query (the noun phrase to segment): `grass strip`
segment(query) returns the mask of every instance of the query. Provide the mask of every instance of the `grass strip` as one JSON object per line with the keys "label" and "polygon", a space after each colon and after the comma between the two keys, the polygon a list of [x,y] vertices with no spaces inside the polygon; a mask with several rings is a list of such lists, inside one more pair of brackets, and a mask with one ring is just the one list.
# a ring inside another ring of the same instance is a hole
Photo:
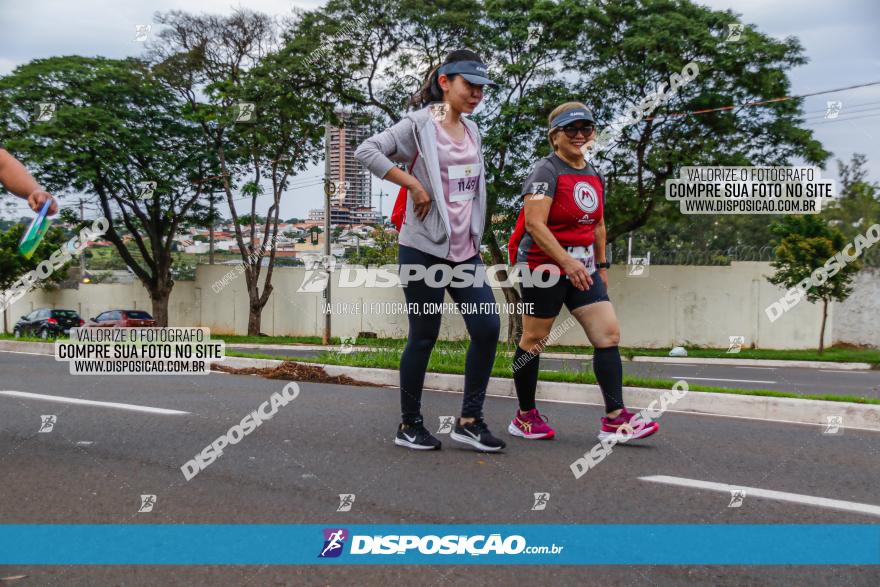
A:
{"label": "grass strip", "polygon": [[[253,353],[227,350],[226,355],[245,358],[264,359],[346,366],[398,370],[400,358],[399,352],[386,349],[379,349],[371,353],[348,353],[326,352],[314,357],[300,357],[278,356],[266,353]],[[688,383],[689,390],[713,393],[816,400],[836,402],[849,402],[861,404],[880,405],[880,400],[876,399],[846,395],[820,394],[800,394],[786,391],[755,389],[729,388]],[[428,372],[464,375],[464,357],[460,353],[448,352],[433,352],[428,367]],[[564,368],[560,371],[545,371],[540,373],[539,380],[583,384],[596,384],[595,375],[590,371],[577,371]],[[624,376],[624,386],[661,389],[671,389],[676,381],[672,380]],[[506,357],[497,357],[492,372],[492,377],[511,378],[510,364]]]}
{"label": "grass strip", "polygon": [[[880,350],[837,347],[829,347],[821,354],[815,349],[742,349],[737,353],[728,353],[726,348],[718,348],[687,346],[688,357],[695,358],[751,359],[766,360],[820,361],[833,362],[863,362],[880,366]],[[270,336],[272,337],[215,335],[211,338],[224,340],[229,344],[241,343],[250,344],[322,344],[321,337]],[[621,355],[631,359],[636,356],[667,357],[670,349],[663,349],[636,347],[620,347]],[[402,349],[406,343],[406,339],[392,339],[388,338],[366,339],[361,338],[355,344],[366,345],[377,348]],[[562,345],[549,345],[542,352],[585,354],[592,354],[593,350],[592,346]],[[437,340],[436,349],[458,349],[467,348],[468,340],[451,341]],[[504,352],[513,352],[514,346],[507,343],[499,343],[498,350]],[[330,344],[336,346],[342,343],[340,337],[331,337]]]}
{"label": "grass strip", "polygon": [[[728,353],[726,348],[693,347],[687,346],[688,358],[706,358],[776,360],[842,362],[857,362],[868,363],[880,367],[880,350],[837,347],[829,347],[820,355],[816,349],[791,350],[781,349],[743,349],[738,353]],[[213,335],[212,339],[225,341],[228,345],[241,344],[283,344],[294,345],[305,344],[318,345],[322,344],[322,338],[318,336],[267,336]],[[638,356],[657,357],[668,357],[668,349],[661,349],[637,347],[620,347],[621,356],[631,359]],[[407,344],[405,339],[378,338],[376,339],[360,339],[356,344],[367,344],[373,348],[396,349],[400,350]],[[593,350],[592,346],[564,345],[551,345],[544,348],[544,353],[592,354]],[[448,341],[438,340],[434,349],[441,350],[466,350],[469,340]],[[17,339],[11,334],[0,334],[0,340],[17,340],[32,342],[46,342],[35,337],[24,337]],[[512,353],[515,347],[507,343],[498,343],[498,352]],[[342,340],[338,337],[331,337],[330,344],[335,346],[342,345]]]}

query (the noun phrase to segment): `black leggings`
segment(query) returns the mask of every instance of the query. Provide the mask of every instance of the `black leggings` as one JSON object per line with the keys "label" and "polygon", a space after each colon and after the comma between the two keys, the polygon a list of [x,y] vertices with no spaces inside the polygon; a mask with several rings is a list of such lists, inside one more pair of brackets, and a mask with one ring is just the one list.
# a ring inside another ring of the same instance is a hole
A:
{"label": "black leggings", "polygon": [[421,420],[421,398],[427,366],[441,327],[442,312],[435,310],[444,302],[444,291],[448,291],[457,308],[467,304],[467,311],[461,311],[471,340],[466,357],[464,394],[461,417],[481,418],[486,390],[494,362],[500,330],[500,320],[491,287],[484,281],[468,287],[454,287],[438,285],[441,275],[440,271],[432,272],[430,266],[445,265],[453,268],[463,265],[474,266],[471,276],[485,270],[479,255],[458,263],[441,258],[404,245],[399,245],[399,261],[401,265],[419,265],[429,268],[424,279],[405,279],[406,273],[401,269],[401,278],[408,310],[409,332],[406,346],[401,357],[400,373],[401,406],[403,423],[411,424]]}

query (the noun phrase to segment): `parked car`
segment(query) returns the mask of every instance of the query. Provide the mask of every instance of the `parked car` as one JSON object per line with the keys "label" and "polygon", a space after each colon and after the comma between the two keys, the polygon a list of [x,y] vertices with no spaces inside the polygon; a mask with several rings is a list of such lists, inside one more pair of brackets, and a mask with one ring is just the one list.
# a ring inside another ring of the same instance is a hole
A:
{"label": "parked car", "polygon": [[15,337],[30,335],[46,339],[50,337],[56,337],[61,334],[69,334],[70,328],[83,326],[84,322],[80,317],[77,312],[70,310],[45,308],[36,310],[27,315],[20,318],[13,328],[13,333]]}
{"label": "parked car", "polygon": [[104,312],[93,318],[90,318],[89,327],[156,327],[156,322],[148,312],[141,310],[110,310]]}

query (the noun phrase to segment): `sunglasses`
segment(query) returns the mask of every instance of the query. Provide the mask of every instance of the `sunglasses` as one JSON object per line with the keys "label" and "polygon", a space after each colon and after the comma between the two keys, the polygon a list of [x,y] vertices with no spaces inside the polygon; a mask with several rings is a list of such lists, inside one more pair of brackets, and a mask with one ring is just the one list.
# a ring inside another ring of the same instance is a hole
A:
{"label": "sunglasses", "polygon": [[589,138],[595,130],[595,125],[586,125],[576,126],[572,124],[565,126],[561,129],[567,137],[571,139],[576,137],[579,132],[581,132],[585,138]]}

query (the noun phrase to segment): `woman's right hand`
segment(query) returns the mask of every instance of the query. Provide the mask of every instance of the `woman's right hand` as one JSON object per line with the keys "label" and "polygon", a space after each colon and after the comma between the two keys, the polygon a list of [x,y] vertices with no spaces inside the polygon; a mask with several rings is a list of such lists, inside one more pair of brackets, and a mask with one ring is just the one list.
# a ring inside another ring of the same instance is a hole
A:
{"label": "woman's right hand", "polygon": [[414,178],[414,183],[407,188],[409,195],[412,199],[413,203],[413,209],[416,215],[420,220],[424,220],[430,209],[432,201],[430,196],[420,182]]}
{"label": "woman's right hand", "polygon": [[561,264],[562,269],[575,287],[582,291],[588,290],[592,285],[592,280],[584,264],[569,255]]}

